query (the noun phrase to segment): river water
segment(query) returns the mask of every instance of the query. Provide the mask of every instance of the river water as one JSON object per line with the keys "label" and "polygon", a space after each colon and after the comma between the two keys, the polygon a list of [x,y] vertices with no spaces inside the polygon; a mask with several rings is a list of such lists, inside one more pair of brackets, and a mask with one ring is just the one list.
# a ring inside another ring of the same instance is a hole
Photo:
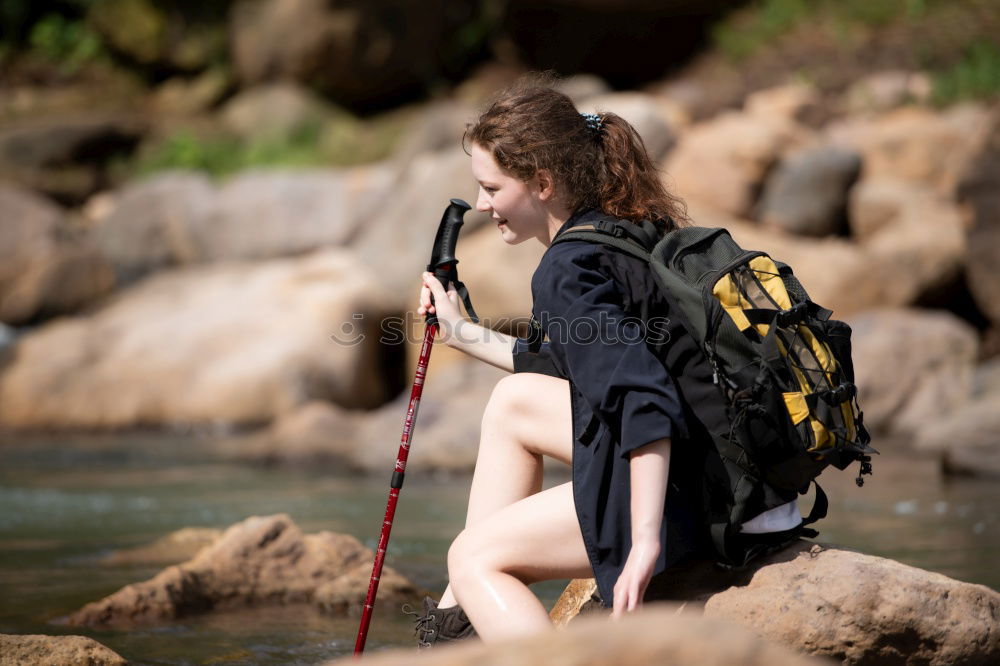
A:
{"label": "river water", "polygon": [[[0,441],[0,633],[84,634],[93,637],[137,664],[314,664],[352,652],[358,617],[336,618],[300,607],[219,613],[125,631],[95,631],[62,625],[63,616],[124,586],[156,575],[161,566],[103,565],[99,560],[112,551],[144,544],[174,530],[191,526],[226,527],[249,516],[288,513],[306,533],[325,529],[353,534],[373,548],[385,507],[389,478],[360,477],[319,470],[272,470],[230,463],[213,454],[203,439],[150,436]],[[902,453],[882,442],[883,453],[864,488],[854,487],[854,470],[824,473],[823,482],[831,501],[830,517],[822,522],[820,540],[887,557],[964,580],[1000,589],[1000,482],[941,479],[933,462]],[[424,587],[439,593],[445,582],[444,557],[451,538],[462,525],[469,479],[410,474],[402,491],[386,562]],[[408,619],[395,607],[377,606],[366,651],[414,644]],[[555,600],[564,582],[549,582],[535,588],[547,605]]]}

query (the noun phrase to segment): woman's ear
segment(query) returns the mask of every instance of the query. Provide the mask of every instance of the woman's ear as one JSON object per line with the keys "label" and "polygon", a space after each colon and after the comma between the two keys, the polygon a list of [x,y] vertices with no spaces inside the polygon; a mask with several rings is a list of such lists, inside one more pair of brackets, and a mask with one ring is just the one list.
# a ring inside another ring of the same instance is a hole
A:
{"label": "woman's ear", "polygon": [[537,192],[540,200],[545,201],[551,199],[555,194],[554,180],[549,170],[545,169],[539,169],[536,173]]}

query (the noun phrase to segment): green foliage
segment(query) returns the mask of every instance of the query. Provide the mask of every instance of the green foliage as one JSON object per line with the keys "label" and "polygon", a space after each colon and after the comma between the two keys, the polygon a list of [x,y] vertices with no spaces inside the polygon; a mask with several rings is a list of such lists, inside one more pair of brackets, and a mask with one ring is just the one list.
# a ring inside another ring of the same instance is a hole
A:
{"label": "green foliage", "polygon": [[323,161],[318,146],[318,130],[314,125],[284,136],[263,137],[252,140],[244,140],[228,134],[211,137],[200,137],[188,130],[178,131],[141,157],[135,168],[140,174],[167,169],[189,169],[205,171],[215,176],[222,176],[251,166],[302,166],[318,164]]}
{"label": "green foliage", "polygon": [[936,104],[944,105],[965,99],[987,98],[1000,95],[1000,47],[994,42],[984,40],[972,44],[965,53],[963,58],[951,68],[935,75],[934,80],[933,100]]}
{"label": "green foliage", "polygon": [[134,163],[116,167],[125,175],[141,174],[170,169],[201,170],[218,177],[251,167],[349,166],[377,161],[390,155],[406,127],[401,117],[389,116],[364,122],[345,114],[333,121],[308,123],[291,132],[268,134],[247,138],[226,134],[199,136],[188,130],[179,130],[154,147],[143,152]]}
{"label": "green foliage", "polygon": [[[738,60],[774,43],[776,39],[798,26],[806,24],[827,28],[834,34],[843,35],[860,28],[876,28],[898,21],[910,21],[922,18],[934,5],[941,5],[948,0],[756,0],[745,10],[717,25],[713,31],[713,39],[716,46],[734,60]],[[951,0],[959,3],[967,0]]]}
{"label": "green foliage", "polygon": [[29,42],[33,50],[44,58],[56,64],[65,71],[71,73],[102,56],[103,52],[101,40],[83,21],[70,19],[58,14],[47,14],[32,27],[29,37]]}

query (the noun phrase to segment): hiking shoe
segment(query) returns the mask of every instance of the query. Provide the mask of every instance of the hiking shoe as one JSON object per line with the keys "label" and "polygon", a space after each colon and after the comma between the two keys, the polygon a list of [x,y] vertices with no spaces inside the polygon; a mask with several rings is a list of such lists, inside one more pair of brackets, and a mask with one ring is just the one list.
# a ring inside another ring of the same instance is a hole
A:
{"label": "hiking shoe", "polygon": [[439,642],[449,642],[474,637],[476,633],[466,614],[459,606],[443,609],[438,609],[438,602],[426,596],[422,603],[422,615],[415,611],[407,605],[403,605],[403,612],[416,618],[414,623],[418,649],[429,648]]}

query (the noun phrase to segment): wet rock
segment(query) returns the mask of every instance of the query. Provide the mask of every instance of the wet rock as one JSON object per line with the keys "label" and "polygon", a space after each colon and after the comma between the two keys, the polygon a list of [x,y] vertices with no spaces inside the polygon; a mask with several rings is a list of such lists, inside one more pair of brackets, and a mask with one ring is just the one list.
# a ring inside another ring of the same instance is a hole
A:
{"label": "wet rock", "polygon": [[354,407],[374,407],[399,390],[397,373],[402,370],[386,363],[386,348],[378,341],[381,320],[393,314],[367,269],[343,251],[330,250],[302,257],[251,264],[226,264],[161,273],[137,285],[91,316],[59,320],[18,338],[12,358],[0,376],[0,423],[10,428],[107,428],[190,423],[264,423],[314,398]]}
{"label": "wet rock", "polygon": [[641,136],[651,158],[655,161],[660,160],[677,142],[676,132],[672,125],[672,114],[676,112],[668,103],[656,97],[639,93],[615,93],[591,97],[580,103],[577,107],[583,112],[598,112],[605,111],[617,114],[633,125]]}
{"label": "wet rock", "polygon": [[[768,666],[779,664],[791,666],[832,663],[826,660],[804,656],[757,638],[747,631],[728,622],[680,613],[675,605],[652,604],[614,623],[604,618],[582,618],[562,630],[491,644],[474,641],[418,655],[411,650],[387,651],[365,657],[365,662],[373,666],[410,665],[475,666],[509,664],[528,666],[594,666],[598,664],[614,664],[618,666],[646,666],[650,664],[669,664],[677,666],[729,666],[733,664]],[[350,664],[350,657],[329,664]]]}
{"label": "wet rock", "polygon": [[747,216],[754,205],[758,191],[766,174],[782,153],[805,140],[804,130],[791,123],[777,119],[766,120],[746,113],[727,112],[705,122],[693,126],[681,135],[676,147],[671,153],[665,165],[667,188],[683,198],[696,200],[721,212],[739,217]]}
{"label": "wet rock", "polygon": [[976,332],[967,324],[946,312],[903,309],[877,309],[861,313],[847,320],[853,329],[853,357],[859,394],[858,400],[864,410],[865,423],[872,429],[903,433],[916,433],[941,420],[968,401],[971,391],[973,370],[978,346]]}
{"label": "wet rock", "polygon": [[824,146],[793,153],[782,159],[774,174],[767,179],[758,209],[757,220],[795,234],[820,237],[840,234],[846,225],[846,213],[847,193],[856,180],[861,168],[861,157],[854,151]]}
{"label": "wet rock", "polygon": [[46,664],[104,666],[126,666],[129,662],[118,654],[89,637],[77,636],[20,635],[0,634],[0,666],[25,666],[31,664]]}
{"label": "wet rock", "polygon": [[132,565],[168,564],[179,563],[192,558],[205,547],[209,546],[219,539],[223,533],[221,529],[191,527],[175,531],[148,544],[128,549],[118,550],[102,558],[101,563],[111,566]]}
{"label": "wet rock", "polygon": [[[848,664],[898,663],[915,664],[993,663],[1000,655],[1000,594],[984,586],[965,583],[882,558],[801,541],[753,563],[744,571],[723,571],[707,562],[694,563],[653,580],[646,599],[687,600],[690,610],[704,605],[704,617],[739,624],[771,643],[816,656],[832,657]],[[574,605],[584,608],[594,605],[588,594],[592,581],[575,581],[567,588],[563,611],[565,622],[572,619]]]}
{"label": "wet rock", "polygon": [[94,303],[109,292],[114,285],[114,276],[109,264],[87,240],[78,238],[73,233],[60,208],[39,195],[16,186],[0,183],[0,300],[0,322],[18,325],[74,312]]}
{"label": "wet rock", "polygon": [[[97,627],[169,620],[205,612],[252,606],[317,603],[319,589],[344,577],[365,579],[364,593],[343,599],[343,605],[356,607],[363,602],[374,554],[352,536],[325,531],[310,535],[304,535],[286,514],[267,517],[252,517],[227,529],[220,539],[187,562],[166,569],[148,581],[129,585],[103,600],[86,605],[68,618],[71,625]],[[421,591],[386,566],[379,590],[380,601],[390,603],[417,598]],[[357,590],[357,585],[341,583],[340,589]]]}
{"label": "wet rock", "polygon": [[961,172],[957,188],[957,197],[972,213],[971,225],[967,232],[968,254],[966,261],[970,289],[979,308],[995,325],[1000,323],[1000,274],[997,270],[997,259],[1000,255],[1000,106],[992,110],[984,137]]}

